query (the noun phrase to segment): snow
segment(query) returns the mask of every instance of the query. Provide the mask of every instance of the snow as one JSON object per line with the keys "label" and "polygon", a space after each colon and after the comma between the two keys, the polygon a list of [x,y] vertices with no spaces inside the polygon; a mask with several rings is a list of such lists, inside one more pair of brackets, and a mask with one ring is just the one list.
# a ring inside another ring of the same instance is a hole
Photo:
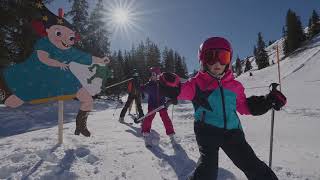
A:
{"label": "snow", "polygon": [[[144,179],[161,180],[184,180],[191,173],[197,162],[199,154],[193,130],[193,109],[190,102],[182,102],[173,108],[173,122],[179,144],[174,148],[166,134],[158,114],[154,120],[152,130],[155,145],[151,149],[145,148],[139,125],[134,123],[130,116],[126,116],[126,124],[119,124],[118,119],[121,107],[116,101],[106,100],[96,100],[94,111],[89,114],[88,127],[92,134],[90,138],[72,135],[75,128],[75,117],[80,104],[76,101],[66,101],[65,106],[64,143],[57,146],[57,132],[58,106],[56,102],[38,105],[25,105],[16,109],[10,109],[1,105],[0,111],[0,179],[37,179],[54,180],[58,179],[109,180],[140,180]],[[272,167],[280,180],[320,180],[320,145],[319,141],[320,113],[320,99],[318,95],[320,91],[320,35],[289,57],[284,59],[280,62],[282,91],[288,98],[288,104],[280,111],[275,111],[275,122]],[[259,158],[268,164],[270,133],[271,111],[261,116],[240,116],[247,140],[254,150]],[[272,82],[278,82],[277,63],[262,70],[252,70],[253,76],[249,76],[249,71],[236,78],[246,86],[246,95],[263,95],[269,92],[268,85]],[[245,176],[222,151],[220,151],[219,164],[219,180],[246,180]],[[269,54],[274,54],[274,48],[269,47]],[[147,106],[144,101],[143,106],[146,113]],[[172,117],[172,106],[168,111]]]}

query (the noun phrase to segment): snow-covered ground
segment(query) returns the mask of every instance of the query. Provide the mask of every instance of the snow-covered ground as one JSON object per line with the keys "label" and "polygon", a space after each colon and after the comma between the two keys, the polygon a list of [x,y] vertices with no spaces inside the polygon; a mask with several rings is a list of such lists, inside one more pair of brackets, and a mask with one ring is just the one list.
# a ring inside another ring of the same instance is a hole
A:
{"label": "snow-covered ground", "polygon": [[[133,180],[151,179],[156,180],[184,180],[193,169],[199,156],[193,129],[193,109],[190,103],[184,102],[174,107],[173,116],[173,121],[177,137],[180,142],[177,148],[173,148],[169,139],[166,135],[161,120],[157,114],[152,127],[155,146],[151,149],[145,148],[139,125],[133,123],[130,117],[126,115],[126,124],[121,124],[117,121],[121,108],[115,101],[107,100],[96,100],[95,109],[88,118],[88,127],[92,133],[92,137],[88,138],[73,135],[75,118],[79,105],[77,101],[65,102],[64,144],[57,146],[57,103],[51,103],[39,105],[26,105],[17,109],[11,109],[1,106],[0,111],[0,179],[41,179],[46,180],[65,179],[120,180],[124,179]],[[320,38],[319,36],[300,51],[292,56],[281,61],[282,90],[288,99],[288,103],[283,110],[275,113],[275,121],[273,155],[273,168],[280,180],[320,180],[320,99],[318,94],[320,90]],[[262,116],[240,116],[247,140],[261,159],[268,164],[271,114],[270,112]],[[254,95],[262,95],[268,92],[268,85],[272,82],[277,82],[277,65],[258,71],[253,71],[253,77],[246,73],[237,78],[247,87],[246,92],[247,96]],[[226,155],[220,150],[219,167],[219,180],[242,180],[246,179],[243,173],[235,167]],[[169,107],[169,115],[172,116],[172,107]],[[145,111],[147,107],[145,102],[143,106]]]}

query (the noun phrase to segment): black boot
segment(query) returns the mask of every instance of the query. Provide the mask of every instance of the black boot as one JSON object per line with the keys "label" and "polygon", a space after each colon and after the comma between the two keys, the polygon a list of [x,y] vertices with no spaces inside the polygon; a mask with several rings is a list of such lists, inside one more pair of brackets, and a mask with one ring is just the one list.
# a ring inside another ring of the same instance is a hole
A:
{"label": "black boot", "polygon": [[88,138],[91,134],[87,128],[87,120],[89,113],[89,111],[85,111],[79,110],[79,111],[76,118],[76,129],[74,134],[76,135],[80,135],[80,133]]}

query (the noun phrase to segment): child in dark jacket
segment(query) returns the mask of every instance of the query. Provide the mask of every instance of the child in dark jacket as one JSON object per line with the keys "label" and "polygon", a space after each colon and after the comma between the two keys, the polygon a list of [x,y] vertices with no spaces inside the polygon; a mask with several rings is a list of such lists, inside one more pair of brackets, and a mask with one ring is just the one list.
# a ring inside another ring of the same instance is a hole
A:
{"label": "child in dark jacket", "polygon": [[[159,67],[153,67],[149,69],[151,73],[150,81],[144,85],[143,89],[148,95],[148,113],[157,108],[165,103],[165,97],[160,94],[159,89],[159,82],[157,81],[159,76],[161,72]],[[175,132],[171,120],[168,115],[167,109],[165,108],[161,110],[160,109],[159,113],[164,125],[164,126],[166,130],[166,134],[173,140]],[[144,137],[146,145],[147,146],[151,146],[151,140],[149,135],[151,128],[152,122],[156,114],[156,113],[153,114],[145,118],[142,124],[142,133]]]}
{"label": "child in dark jacket", "polygon": [[202,43],[199,50],[199,59],[202,64],[203,69],[194,77],[185,83],[173,84],[178,77],[174,74],[168,73],[163,73],[160,78],[160,85],[161,91],[169,97],[175,97],[181,100],[191,100],[195,109],[194,118],[195,116],[194,129],[197,143],[199,148],[200,156],[197,166],[189,180],[213,180],[217,178],[218,164],[218,152],[221,147],[227,155],[238,168],[242,170],[249,180],[276,180],[278,179],[274,172],[262,161],[256,155],[253,150],[247,142],[237,113],[249,115],[262,115],[272,108],[278,110],[286,104],[286,97],[279,91],[275,90],[265,96],[253,96],[246,98],[242,84],[235,80],[229,66],[232,56],[232,49],[230,44],[226,39],[219,37],[211,37]]}

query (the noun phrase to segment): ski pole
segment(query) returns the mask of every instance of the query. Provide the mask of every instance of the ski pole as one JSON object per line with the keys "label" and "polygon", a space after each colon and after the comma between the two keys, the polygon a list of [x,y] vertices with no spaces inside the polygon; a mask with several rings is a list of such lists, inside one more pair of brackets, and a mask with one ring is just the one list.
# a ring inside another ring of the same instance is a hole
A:
{"label": "ski pole", "polygon": [[130,78],[128,79],[127,79],[118,83],[113,84],[104,88],[104,90],[105,90],[112,87],[122,84],[133,79],[134,78]]}
{"label": "ski pole", "polygon": [[119,105],[122,104],[120,100],[119,100],[115,108],[113,114],[113,118],[115,114]]}
{"label": "ski pole", "polygon": [[171,119],[173,122],[174,116],[174,104],[172,107],[172,114]]}
{"label": "ski pole", "polygon": [[[272,165],[272,160],[273,144],[273,139],[274,127],[274,123],[275,111],[272,107],[271,122],[271,126],[270,141],[269,159],[269,165],[270,169]],[[281,84],[276,83],[272,83],[269,87],[270,88],[271,86],[271,92],[277,90],[277,87]]]}
{"label": "ski pole", "polygon": [[139,118],[135,118],[134,121],[135,123],[139,123],[143,121],[146,117],[148,117],[153,114],[161,110],[162,109],[169,107],[172,103],[173,104],[172,100],[169,100],[162,105],[155,109],[151,111],[145,115]]}

